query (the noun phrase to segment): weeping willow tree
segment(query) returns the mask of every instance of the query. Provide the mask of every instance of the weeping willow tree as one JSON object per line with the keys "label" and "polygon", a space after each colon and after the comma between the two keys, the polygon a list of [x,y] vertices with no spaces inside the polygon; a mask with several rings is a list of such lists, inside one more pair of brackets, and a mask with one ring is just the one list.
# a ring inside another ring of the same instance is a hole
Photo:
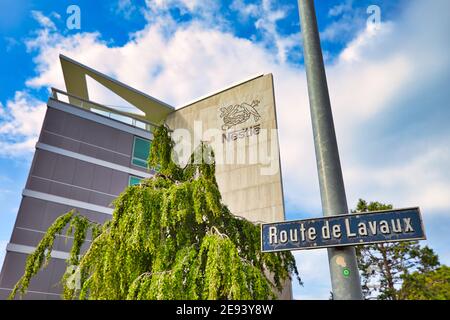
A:
{"label": "weeping willow tree", "polygon": [[[57,218],[48,230],[34,252],[27,258],[24,274],[11,293],[10,298],[26,293],[32,278],[50,262],[55,237],[66,229],[66,236],[73,236],[73,243],[67,263],[67,269],[61,280],[64,299],[274,299],[285,283],[293,274],[300,281],[294,258],[290,252],[270,253],[260,253],[260,227],[242,218],[235,217],[221,201],[221,196],[215,178],[215,165],[212,150],[202,143],[184,168],[179,167],[172,159],[173,142],[166,127],[161,127],[155,131],[148,162],[150,168],[157,168],[155,176],[143,181],[138,185],[128,187],[114,202],[115,209],[111,220],[102,225],[92,222],[75,211],[71,211]],[[89,235],[92,242],[85,252],[81,252],[82,245]],[[76,271],[79,284],[74,286],[69,280]]]}

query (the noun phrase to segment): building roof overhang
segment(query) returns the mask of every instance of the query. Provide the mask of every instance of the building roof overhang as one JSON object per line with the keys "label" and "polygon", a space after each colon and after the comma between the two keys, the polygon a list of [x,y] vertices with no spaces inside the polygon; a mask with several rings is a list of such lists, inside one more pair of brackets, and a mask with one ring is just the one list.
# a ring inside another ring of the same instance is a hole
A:
{"label": "building roof overhang", "polygon": [[[59,55],[67,93],[90,101],[86,77],[87,75],[144,113],[145,115],[129,113],[129,116],[134,118],[139,119],[153,123],[160,123],[166,119],[167,115],[174,111],[173,107],[157,99],[135,89],[125,84],[61,54]],[[69,96],[69,103],[71,99]]]}

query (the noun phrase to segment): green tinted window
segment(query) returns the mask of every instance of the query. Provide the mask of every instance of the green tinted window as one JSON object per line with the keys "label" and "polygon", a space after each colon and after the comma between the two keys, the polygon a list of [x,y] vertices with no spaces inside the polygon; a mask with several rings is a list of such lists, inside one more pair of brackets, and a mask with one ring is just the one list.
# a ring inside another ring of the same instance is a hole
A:
{"label": "green tinted window", "polygon": [[141,181],[143,179],[135,176],[130,176],[129,179],[129,186],[131,186],[139,184]]}
{"label": "green tinted window", "polygon": [[150,140],[145,139],[137,137],[135,137],[134,140],[133,153],[132,160],[132,164],[142,167],[146,168],[147,166],[147,160],[149,155],[150,147]]}

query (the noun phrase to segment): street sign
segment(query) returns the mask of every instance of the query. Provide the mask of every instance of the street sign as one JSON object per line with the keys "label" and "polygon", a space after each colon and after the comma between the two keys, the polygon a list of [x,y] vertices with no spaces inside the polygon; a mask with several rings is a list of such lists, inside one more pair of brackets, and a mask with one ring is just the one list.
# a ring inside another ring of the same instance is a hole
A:
{"label": "street sign", "polygon": [[324,248],[387,242],[418,240],[426,239],[419,207],[401,209],[330,216],[321,218],[261,224],[261,248],[262,252]]}

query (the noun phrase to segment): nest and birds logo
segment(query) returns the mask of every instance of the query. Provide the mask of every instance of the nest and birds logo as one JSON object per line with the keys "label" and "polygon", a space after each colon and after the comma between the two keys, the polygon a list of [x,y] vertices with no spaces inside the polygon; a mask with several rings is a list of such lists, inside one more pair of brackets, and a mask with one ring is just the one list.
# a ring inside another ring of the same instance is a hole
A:
{"label": "nest and birds logo", "polygon": [[219,108],[221,113],[220,117],[223,121],[222,130],[227,130],[232,128],[239,124],[243,123],[249,120],[253,116],[255,124],[261,117],[259,113],[256,108],[260,105],[260,101],[256,99],[251,102],[250,104],[246,102],[239,104],[233,104],[226,107]]}

